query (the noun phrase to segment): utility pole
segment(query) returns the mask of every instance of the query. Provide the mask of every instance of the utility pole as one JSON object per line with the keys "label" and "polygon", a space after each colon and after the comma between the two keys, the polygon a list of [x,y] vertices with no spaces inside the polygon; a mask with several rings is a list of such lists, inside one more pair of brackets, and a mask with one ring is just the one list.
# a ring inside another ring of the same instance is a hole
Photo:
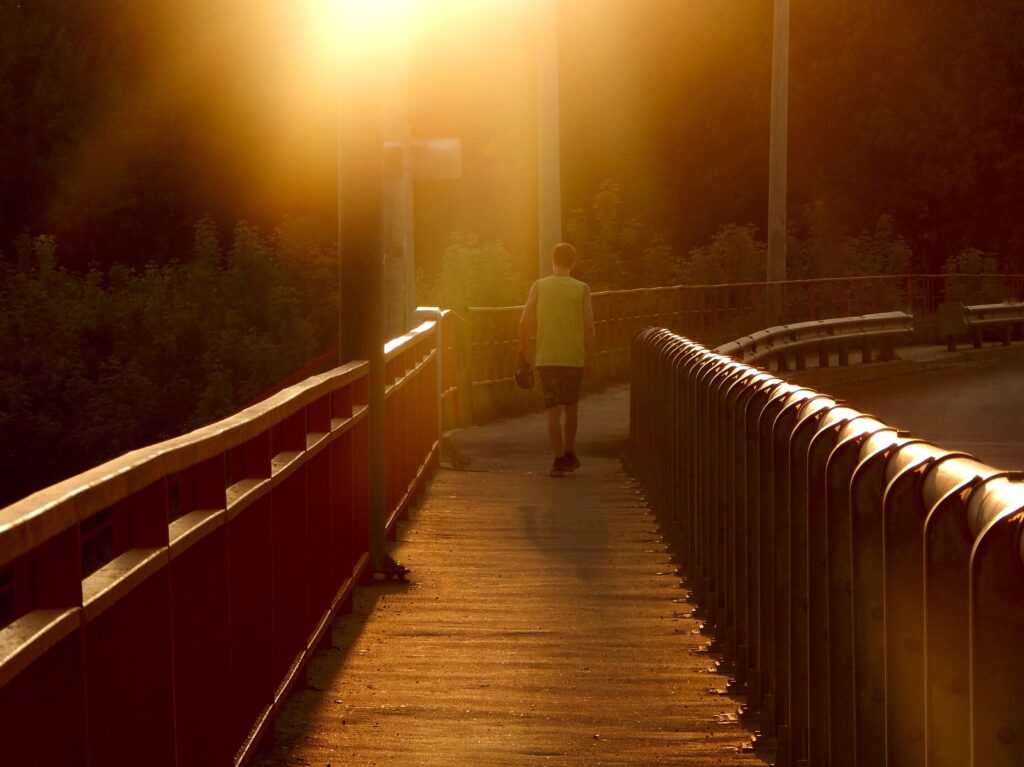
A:
{"label": "utility pole", "polygon": [[344,67],[339,91],[338,138],[338,258],[339,280],[339,363],[366,359],[369,364],[369,407],[368,411],[370,568],[373,572],[406,572],[385,552],[385,397],[384,354],[385,332],[382,223],[383,191],[383,126],[380,61],[373,55],[368,61]]}
{"label": "utility pole", "polygon": [[788,147],[788,79],[789,57],[789,0],[775,0],[772,55],[768,218],[767,289],[767,320],[769,326],[781,324],[783,317],[783,298],[782,285],[772,284],[785,281],[787,276],[787,179]]}
{"label": "utility pole", "polygon": [[384,225],[386,328],[388,337],[396,337],[408,331],[415,323],[415,273],[413,210],[413,152],[411,142],[411,130],[408,117],[408,74],[409,42],[407,32],[403,30],[402,36],[384,62],[384,117],[387,157],[385,170]]}
{"label": "utility pole", "polygon": [[551,274],[551,251],[561,240],[560,124],[559,117],[559,79],[557,25],[557,0],[538,0],[538,179],[539,209],[538,276],[543,277]]}

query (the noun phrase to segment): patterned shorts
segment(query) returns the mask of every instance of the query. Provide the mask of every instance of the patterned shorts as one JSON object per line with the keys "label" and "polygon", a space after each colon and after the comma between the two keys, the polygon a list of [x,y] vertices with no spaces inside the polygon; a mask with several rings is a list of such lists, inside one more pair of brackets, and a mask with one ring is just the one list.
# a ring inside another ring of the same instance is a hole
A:
{"label": "patterned shorts", "polygon": [[546,408],[562,405],[578,403],[583,373],[583,367],[553,366],[539,366],[535,368],[539,374]]}

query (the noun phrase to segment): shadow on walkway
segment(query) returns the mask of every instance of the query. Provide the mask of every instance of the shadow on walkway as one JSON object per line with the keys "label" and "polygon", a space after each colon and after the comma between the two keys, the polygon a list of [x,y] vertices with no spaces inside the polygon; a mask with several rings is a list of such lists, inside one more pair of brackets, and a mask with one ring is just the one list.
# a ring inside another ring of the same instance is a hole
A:
{"label": "shadow on walkway", "polygon": [[279,720],[277,740],[258,764],[266,765],[533,765],[542,760],[555,765],[752,765],[765,763],[748,749],[751,733],[740,726],[739,702],[726,693],[728,678],[721,673],[643,495],[621,465],[628,431],[628,391],[619,389],[590,397],[581,404],[580,471],[561,479],[550,478],[542,412],[456,433],[457,448],[472,460],[469,471],[442,469],[396,545],[396,555],[413,569],[410,584],[377,586],[357,591],[353,616],[340,619],[333,632],[338,649],[321,652],[310,667],[309,688],[296,694]]}

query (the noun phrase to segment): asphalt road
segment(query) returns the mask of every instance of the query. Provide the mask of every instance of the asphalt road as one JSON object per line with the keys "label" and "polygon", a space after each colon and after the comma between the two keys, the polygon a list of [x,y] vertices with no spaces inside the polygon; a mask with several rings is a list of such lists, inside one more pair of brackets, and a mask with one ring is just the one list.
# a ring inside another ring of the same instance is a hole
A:
{"label": "asphalt road", "polygon": [[[858,380],[809,381],[805,384],[825,393],[846,399],[851,406],[868,413],[893,426],[902,428],[943,448],[967,452],[998,469],[1024,469],[1024,344],[1010,347],[991,347],[955,357],[942,350],[920,350],[901,363],[894,363],[889,375],[881,365],[878,380]],[[851,367],[850,374],[857,375],[856,369]]]}

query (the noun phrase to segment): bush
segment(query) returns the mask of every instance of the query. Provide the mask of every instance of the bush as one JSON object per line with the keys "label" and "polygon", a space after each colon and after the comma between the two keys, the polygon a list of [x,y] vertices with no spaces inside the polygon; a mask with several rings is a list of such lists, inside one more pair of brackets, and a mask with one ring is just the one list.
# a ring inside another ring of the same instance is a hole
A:
{"label": "bush", "polygon": [[997,257],[972,248],[962,251],[948,258],[943,267],[943,271],[946,275],[946,301],[958,301],[967,305],[998,302],[1007,299],[1009,291],[1001,278],[995,276],[987,278],[973,277],[971,275],[996,275],[1001,271]]}
{"label": "bush", "polygon": [[680,267],[674,249],[659,233],[650,233],[640,218],[628,213],[620,185],[612,179],[606,179],[599,187],[588,212],[578,209],[573,211],[567,226],[568,240],[578,249],[579,261],[574,273],[597,291],[678,284],[680,277]]}
{"label": "bush", "polygon": [[684,263],[680,271],[681,281],[685,284],[701,285],[758,282],[764,281],[767,249],[766,244],[757,240],[754,226],[741,226],[733,224],[722,227],[713,237],[709,244],[691,251],[689,260]]}
{"label": "bush", "polygon": [[435,278],[429,279],[421,272],[418,282],[418,303],[462,310],[471,307],[515,306],[525,303],[529,282],[504,246],[499,242],[481,243],[475,236],[456,234],[443,252],[441,270]]}
{"label": "bush", "polygon": [[286,222],[269,238],[244,223],[237,225],[230,250],[222,253],[213,224],[202,220],[196,227],[192,261],[136,270],[122,266],[76,274],[59,267],[52,237],[22,238],[17,245],[19,268],[7,264],[0,273],[0,357],[0,462],[9,469],[0,474],[0,505],[122,453],[183,432],[230,414],[331,346],[336,334],[337,296],[333,249],[302,239],[299,226]]}

